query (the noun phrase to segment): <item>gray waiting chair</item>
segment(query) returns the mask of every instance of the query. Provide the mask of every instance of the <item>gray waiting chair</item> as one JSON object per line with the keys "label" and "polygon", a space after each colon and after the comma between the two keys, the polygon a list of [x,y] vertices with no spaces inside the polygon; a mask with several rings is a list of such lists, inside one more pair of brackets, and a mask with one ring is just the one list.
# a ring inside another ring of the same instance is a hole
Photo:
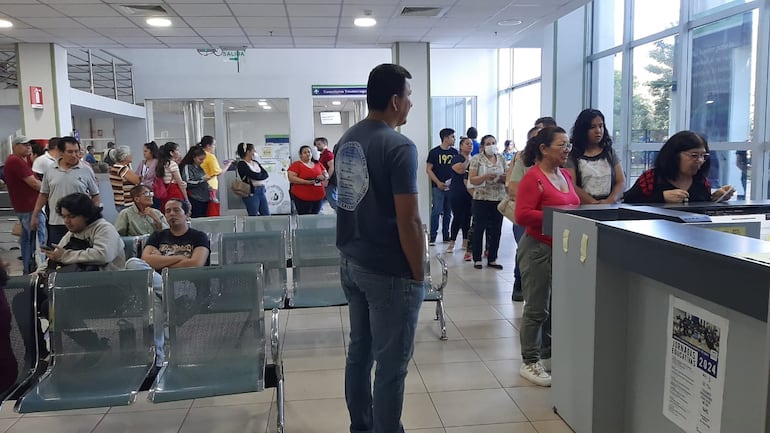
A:
{"label": "gray waiting chair", "polygon": [[126,261],[130,258],[141,258],[142,252],[149,235],[142,235],[140,236],[120,236],[124,243],[124,250]]}
{"label": "gray waiting chair", "polygon": [[286,231],[280,230],[276,231],[260,231],[222,234],[219,243],[219,252],[220,264],[225,265],[247,263],[261,263],[264,268],[265,277],[264,308],[268,310],[275,308],[284,308],[287,297],[287,260],[285,244],[287,246]]}
{"label": "gray waiting chair", "polygon": [[302,229],[319,228],[336,228],[337,216],[336,215],[325,215],[316,214],[312,215],[300,215],[296,216],[296,228]]}
{"label": "gray waiting chair", "polygon": [[424,264],[425,280],[427,287],[424,298],[425,302],[436,302],[435,320],[439,321],[440,327],[440,340],[447,340],[446,321],[443,300],[444,295],[443,290],[447,284],[448,280],[448,267],[442,255],[438,254],[435,256],[441,268],[441,280],[438,285],[434,285],[431,270],[431,262],[428,233],[424,225]]}
{"label": "gray waiting chair", "polygon": [[161,369],[147,397],[155,403],[261,391],[268,387],[277,387],[278,431],[283,432],[283,378],[278,335],[278,309],[273,310],[270,339],[273,364],[266,364],[265,344],[266,340],[263,305],[264,277],[262,264],[239,264],[220,266],[163,270],[165,316],[168,327],[168,337],[166,341],[166,363]]}
{"label": "gray waiting chair", "polygon": [[328,227],[326,228],[296,228],[292,234],[292,259],[294,283],[289,298],[289,306],[294,308],[305,307],[317,307],[347,305],[347,299],[342,288],[340,278],[340,255],[336,245],[336,227]]}
{"label": "gray waiting chair", "polygon": [[7,398],[12,398],[25,388],[32,378],[37,367],[38,359],[38,352],[36,324],[38,320],[35,305],[35,283],[38,279],[34,276],[18,276],[10,278],[4,289],[0,289],[0,312],[7,312],[9,317],[1,319],[10,321],[10,333],[6,336],[0,334],[0,338],[8,338],[10,352],[1,354],[0,355],[4,359],[0,373],[0,402]]}
{"label": "gray waiting chair", "polygon": [[[292,220],[290,215],[271,215],[269,216],[250,216],[242,217],[242,232],[279,232],[283,231],[287,234],[291,232],[292,226]],[[285,243],[286,257],[291,258],[291,245],[290,241]]]}
{"label": "gray waiting chair", "polygon": [[237,216],[220,216],[218,217],[210,217],[192,218],[190,221],[190,226],[195,229],[203,232],[208,235],[210,242],[210,264],[219,264],[218,251],[219,251],[218,242],[219,234],[224,233],[236,233],[237,221]]}
{"label": "gray waiting chair", "polygon": [[50,332],[52,354],[51,365],[37,383],[16,402],[16,411],[23,413],[128,405],[134,402],[141,385],[154,363],[154,355],[151,323],[153,299],[152,272],[148,270],[54,273],[49,278],[51,327]]}

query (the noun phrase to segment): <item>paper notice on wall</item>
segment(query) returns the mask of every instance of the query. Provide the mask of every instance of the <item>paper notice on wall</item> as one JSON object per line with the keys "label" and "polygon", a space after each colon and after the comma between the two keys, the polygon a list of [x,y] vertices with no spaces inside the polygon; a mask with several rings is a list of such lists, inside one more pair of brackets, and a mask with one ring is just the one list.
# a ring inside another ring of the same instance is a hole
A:
{"label": "paper notice on wall", "polygon": [[663,414],[686,433],[716,433],[721,431],[721,420],[723,403],[726,344],[728,333],[728,320],[676,297],[670,295],[666,338],[667,340],[666,364],[663,401]]}

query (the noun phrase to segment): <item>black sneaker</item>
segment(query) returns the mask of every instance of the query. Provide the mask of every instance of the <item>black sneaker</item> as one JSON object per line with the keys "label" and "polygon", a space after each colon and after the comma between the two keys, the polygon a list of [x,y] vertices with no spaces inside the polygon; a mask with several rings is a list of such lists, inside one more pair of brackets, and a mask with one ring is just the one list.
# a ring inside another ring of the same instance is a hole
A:
{"label": "black sneaker", "polygon": [[516,302],[521,302],[524,300],[523,295],[523,293],[520,280],[516,280],[514,283],[513,287],[512,300]]}

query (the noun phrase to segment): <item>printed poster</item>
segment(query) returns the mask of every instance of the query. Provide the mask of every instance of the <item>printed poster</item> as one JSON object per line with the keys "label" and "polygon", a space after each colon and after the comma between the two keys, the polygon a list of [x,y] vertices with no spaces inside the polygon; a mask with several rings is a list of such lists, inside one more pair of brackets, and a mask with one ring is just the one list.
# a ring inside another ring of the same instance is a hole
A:
{"label": "printed poster", "polygon": [[723,404],[726,344],[728,332],[728,320],[676,297],[670,295],[667,328],[667,351],[663,401],[663,415],[687,433],[716,433],[721,431],[721,420]]}

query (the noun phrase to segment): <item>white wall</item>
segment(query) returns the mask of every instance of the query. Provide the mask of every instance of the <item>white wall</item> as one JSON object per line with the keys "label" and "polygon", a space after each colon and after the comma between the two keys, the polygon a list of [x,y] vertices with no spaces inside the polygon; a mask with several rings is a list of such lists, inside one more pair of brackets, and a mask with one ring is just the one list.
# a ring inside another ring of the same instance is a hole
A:
{"label": "white wall", "polygon": [[585,107],[585,56],[586,52],[585,39],[585,7],[581,7],[576,10],[564,16],[557,21],[556,27],[555,50],[554,49],[556,67],[554,91],[555,98],[554,117],[561,126],[571,127],[580,111]]}
{"label": "white wall", "polygon": [[[16,130],[21,130],[21,111],[18,105],[16,106],[0,106],[0,142],[4,143],[9,135],[15,135]],[[49,138],[47,137],[28,137],[31,138]]]}
{"label": "white wall", "polygon": [[[235,158],[235,151],[239,142],[249,142],[255,144],[265,144],[265,135],[290,135],[290,132],[288,113],[240,112],[225,113],[228,120],[228,134],[231,145],[231,152],[227,155],[227,159]],[[306,143],[292,143],[295,149],[298,149],[297,145]],[[290,140],[294,141],[290,136]]]}
{"label": "white wall", "polygon": [[153,99],[237,98],[289,98],[289,132],[292,143],[310,143],[314,137],[313,100],[310,87],[314,84],[328,84],[357,85],[366,84],[370,69],[381,63],[391,62],[391,52],[387,49],[314,49],[271,50],[249,49],[241,60],[240,72],[236,72],[236,63],[224,62],[221,57],[199,55],[194,49],[167,49],[159,56],[157,50],[113,50],[114,54],[132,62],[136,100]]}
{"label": "white wall", "polygon": [[[316,112],[314,115],[314,137],[324,137],[328,140],[330,148],[336,144],[344,133],[351,125],[352,112],[341,112],[341,119],[342,123],[339,125],[322,125],[320,122],[320,114]],[[305,144],[313,144],[311,143],[302,143]]]}
{"label": "white wall", "polygon": [[[480,137],[488,133],[497,134],[497,105],[498,58],[496,49],[431,49],[430,54],[431,82],[430,80],[431,96],[477,96],[477,127]],[[464,135],[465,131],[457,131],[458,135]]]}

